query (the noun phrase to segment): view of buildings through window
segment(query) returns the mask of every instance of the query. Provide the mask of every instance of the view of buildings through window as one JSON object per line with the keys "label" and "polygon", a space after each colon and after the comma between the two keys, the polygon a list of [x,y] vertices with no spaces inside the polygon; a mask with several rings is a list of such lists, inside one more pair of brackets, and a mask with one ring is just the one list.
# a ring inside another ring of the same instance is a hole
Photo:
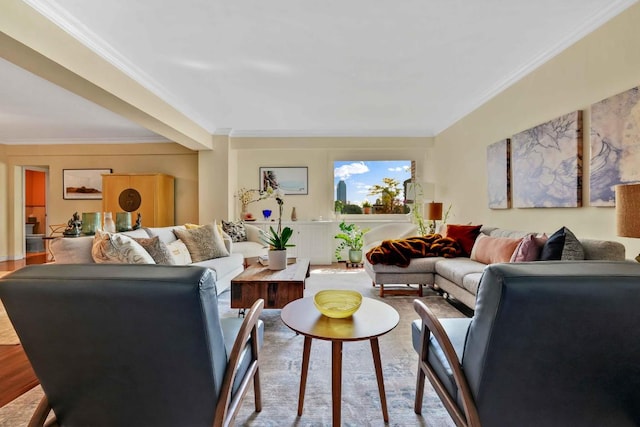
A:
{"label": "view of buildings through window", "polygon": [[375,213],[396,213],[401,214],[406,212],[405,199],[406,183],[412,179],[412,161],[404,160],[400,161],[334,161],[334,201],[336,210],[346,214]]}

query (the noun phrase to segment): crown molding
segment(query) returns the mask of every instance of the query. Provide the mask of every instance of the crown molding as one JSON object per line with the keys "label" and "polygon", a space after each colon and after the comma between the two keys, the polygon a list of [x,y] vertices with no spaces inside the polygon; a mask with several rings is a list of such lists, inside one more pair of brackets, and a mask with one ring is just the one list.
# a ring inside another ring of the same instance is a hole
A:
{"label": "crown molding", "polygon": [[486,103],[499,94],[569,47],[607,22],[637,2],[639,0],[614,0],[609,4],[608,8],[601,10],[590,18],[579,25],[565,39],[561,40],[556,44],[546,51],[542,52],[536,56],[499,82],[462,108],[458,112],[451,115],[449,120],[444,121],[445,125],[436,130],[435,135],[439,134]]}
{"label": "crown molding", "polygon": [[412,137],[421,138],[434,136],[433,132],[426,129],[408,129],[386,130],[309,130],[300,129],[298,130],[290,129],[256,130],[238,130],[232,129],[228,136],[237,138],[252,137],[260,137],[264,138],[273,137],[369,137]]}
{"label": "crown molding", "polygon": [[168,143],[172,141],[160,136],[149,136],[145,137],[119,137],[89,138],[45,138],[23,139],[4,139],[0,140],[0,143],[6,145],[69,145],[92,144],[131,144],[154,143]]}

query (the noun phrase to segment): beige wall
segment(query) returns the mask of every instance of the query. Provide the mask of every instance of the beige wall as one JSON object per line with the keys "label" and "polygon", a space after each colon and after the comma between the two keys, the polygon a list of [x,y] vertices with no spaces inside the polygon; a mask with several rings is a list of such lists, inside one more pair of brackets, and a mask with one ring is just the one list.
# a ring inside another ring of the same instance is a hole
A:
{"label": "beige wall", "polygon": [[[434,154],[439,196],[443,201],[453,204],[454,221],[481,223],[517,229],[536,230],[551,232],[565,224],[580,237],[604,238],[618,240],[627,246],[627,255],[632,257],[640,252],[640,239],[619,238],[615,236],[614,208],[589,207],[589,138],[590,118],[589,109],[591,104],[640,84],[640,32],[637,27],[640,20],[640,5],[639,3],[598,30],[583,39],[436,137]],[[486,149],[488,145],[573,110],[584,110],[584,131],[583,208],[491,210],[487,208],[486,167]]]}
{"label": "beige wall", "polygon": [[3,221],[0,225],[0,259],[21,259],[23,254],[23,192],[22,188],[23,166],[38,166],[49,170],[49,185],[47,197],[48,217],[49,224],[66,223],[74,212],[101,211],[102,200],[64,200],[62,196],[62,169],[110,168],[117,173],[158,172],[175,176],[175,205],[176,223],[198,222],[198,154],[177,144],[168,143],[162,144],[73,145],[72,145],[44,145],[0,146],[0,173],[0,193],[2,216]]}
{"label": "beige wall", "polygon": [[[309,137],[305,138],[233,138],[229,139],[231,174],[229,183],[228,218],[235,218],[239,217],[240,205],[233,196],[238,188],[258,188],[259,180],[259,166],[308,166],[308,195],[291,195],[286,197],[283,217],[289,219],[295,205],[298,220],[310,220],[322,216],[326,218],[332,215],[334,195],[333,178],[333,162],[337,160],[415,160],[417,165],[416,176],[427,179],[427,148],[433,143],[431,138],[368,138],[364,137],[330,138]],[[273,199],[249,204],[249,211],[260,219],[262,209],[276,209],[277,205]]]}

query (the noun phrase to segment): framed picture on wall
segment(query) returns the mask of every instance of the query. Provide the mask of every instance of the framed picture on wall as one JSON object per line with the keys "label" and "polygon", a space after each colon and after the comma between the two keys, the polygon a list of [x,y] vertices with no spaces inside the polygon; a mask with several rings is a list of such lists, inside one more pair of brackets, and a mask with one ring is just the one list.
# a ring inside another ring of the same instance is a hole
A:
{"label": "framed picture on wall", "polygon": [[280,189],[284,191],[286,195],[304,195],[308,194],[308,167],[259,167],[259,173],[260,181],[259,186],[260,190],[266,191],[267,188]]}
{"label": "framed picture on wall", "polygon": [[103,198],[102,193],[102,175],[112,173],[112,169],[63,169],[63,199],[70,200],[100,200]]}

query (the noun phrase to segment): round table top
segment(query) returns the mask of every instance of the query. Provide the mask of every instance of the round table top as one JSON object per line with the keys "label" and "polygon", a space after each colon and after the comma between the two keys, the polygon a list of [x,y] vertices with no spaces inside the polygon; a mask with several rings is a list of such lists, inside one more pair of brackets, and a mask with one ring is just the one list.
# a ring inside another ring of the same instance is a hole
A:
{"label": "round table top", "polygon": [[315,306],[312,297],[307,297],[289,302],[281,311],[281,318],[284,324],[294,331],[306,336],[319,339],[335,341],[355,341],[369,339],[380,336],[387,333],[396,327],[399,321],[399,314],[394,308],[387,304],[364,296],[361,306],[351,317],[339,319],[335,318],[330,318],[320,313]]}

